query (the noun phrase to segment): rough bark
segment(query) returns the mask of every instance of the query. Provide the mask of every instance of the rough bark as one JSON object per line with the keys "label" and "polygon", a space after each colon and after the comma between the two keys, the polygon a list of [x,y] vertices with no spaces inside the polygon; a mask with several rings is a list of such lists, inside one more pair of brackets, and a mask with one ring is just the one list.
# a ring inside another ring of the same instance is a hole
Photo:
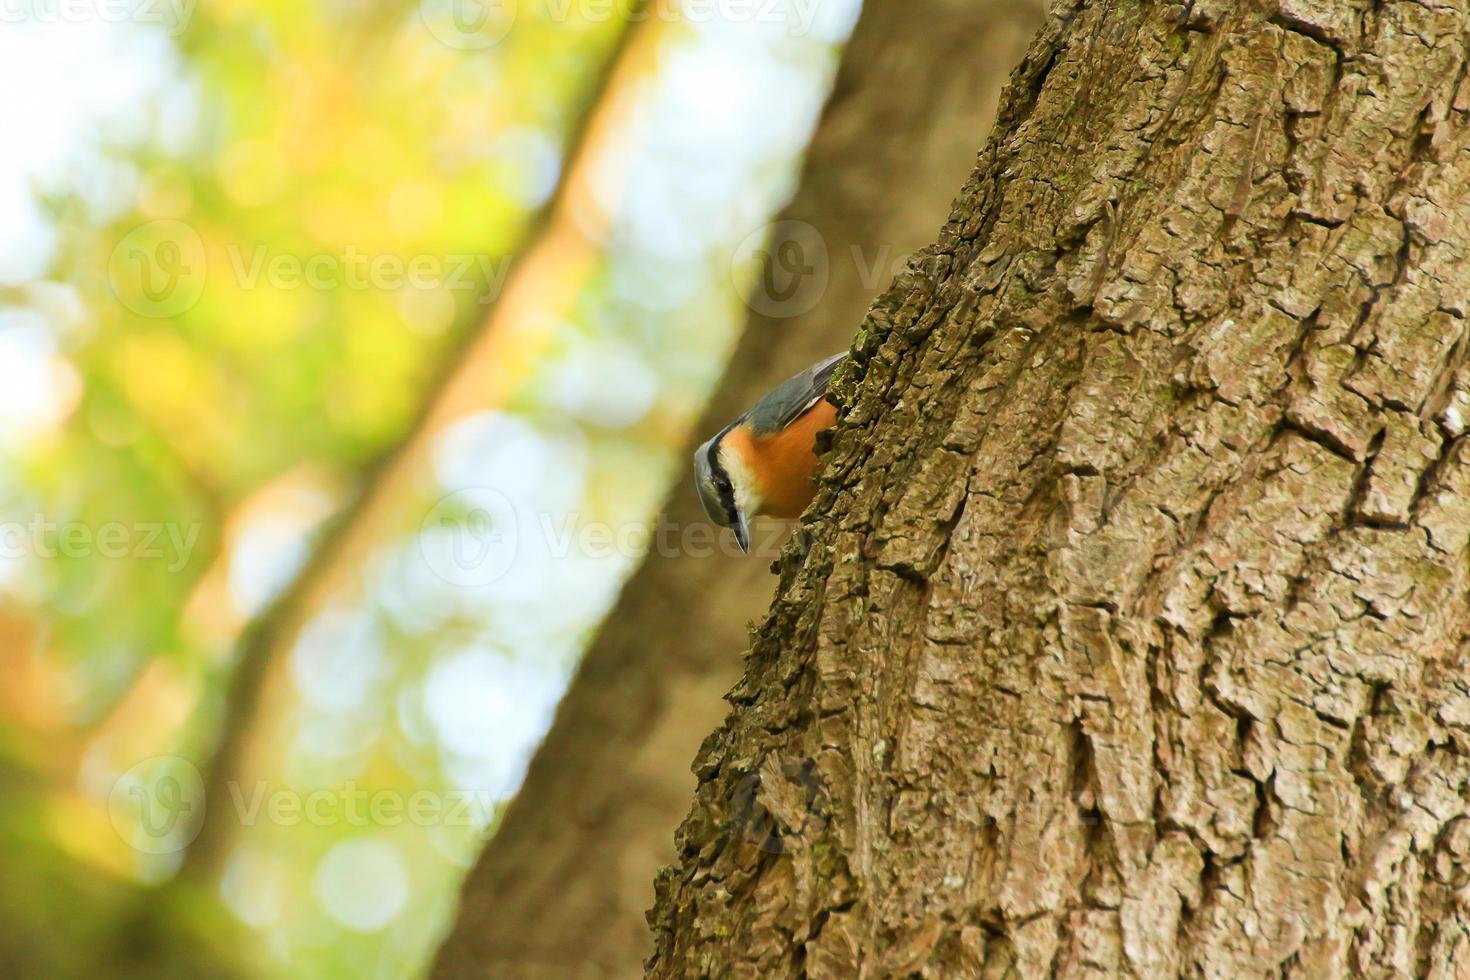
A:
{"label": "rough bark", "polygon": [[833,441],[805,562],[792,555],[734,694],[734,715],[698,754],[696,804],[678,833],[679,863],[659,877],[653,977],[1464,976],[1470,971],[1470,592],[1470,360],[1465,321],[1470,285],[1470,85],[1465,74],[1470,18],[1463,3],[1196,0],[1188,3],[1060,4],[1007,90],[999,124],[938,243],[874,305],[842,392],[850,405]]}
{"label": "rough bark", "polygon": [[[687,762],[727,710],[720,698],[738,676],[740,653],[749,643],[748,625],[768,604],[774,582],[767,558],[653,552],[631,578],[594,641],[516,800],[465,884],[459,920],[439,954],[435,977],[638,976],[652,945],[644,915],[652,902],[654,871],[673,858],[672,835],[694,789]],[[681,457],[790,373],[850,344],[855,326],[900,259],[924,244],[947,213],[955,188],[973,167],[977,133],[989,128],[1000,88],[1041,19],[1031,3],[988,0],[869,0],[844,57],[831,99],[812,143],[798,191],[782,217],[814,228],[825,244],[827,286],[815,308],[799,316],[780,302],[750,319],[731,364]],[[662,519],[676,530],[706,523],[682,466]],[[898,183],[908,188],[898,199],[886,199],[882,190]],[[774,529],[764,528],[756,542],[769,542]]]}

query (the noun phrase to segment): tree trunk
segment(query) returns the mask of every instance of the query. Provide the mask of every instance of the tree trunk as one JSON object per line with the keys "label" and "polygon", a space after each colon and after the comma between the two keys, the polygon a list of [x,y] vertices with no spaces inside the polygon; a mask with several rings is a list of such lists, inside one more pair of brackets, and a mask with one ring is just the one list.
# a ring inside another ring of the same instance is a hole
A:
{"label": "tree trunk", "polygon": [[938,243],[875,304],[841,391],[849,404],[829,455],[808,557],[785,559],[777,597],[733,696],[735,715],[698,755],[696,802],[678,835],[678,865],[660,876],[652,976],[968,977],[1033,976],[1465,976],[1470,973],[1470,592],[1470,367],[1465,318],[1470,306],[1470,91],[1465,3],[1196,0],[1180,5],[1118,1],[1058,6],[1004,97],[1000,122]]}
{"label": "tree trunk", "polygon": [[[590,649],[517,798],[465,884],[459,921],[439,954],[435,977],[635,976],[652,947],[644,914],[653,901],[652,879],[658,866],[673,859],[673,834],[694,786],[687,761],[728,708],[720,699],[738,676],[739,654],[748,644],[748,622],[766,608],[773,584],[768,559],[655,551],[631,578]],[[1001,85],[1040,20],[1030,3],[1001,0],[869,0],[846,52],[828,108],[813,141],[800,187],[775,236],[803,248],[820,240],[826,251],[805,251],[798,262],[813,269],[811,280],[778,268],[772,290],[754,293],[750,321],[727,373],[680,461],[699,443],[789,374],[850,344],[854,326],[905,255],[923,244],[953,202],[953,190],[974,165],[976,134],[989,128]],[[683,465],[663,518],[676,531],[706,523]],[[899,201],[885,200],[880,190],[898,182],[909,188]],[[769,547],[771,527],[755,536]]]}

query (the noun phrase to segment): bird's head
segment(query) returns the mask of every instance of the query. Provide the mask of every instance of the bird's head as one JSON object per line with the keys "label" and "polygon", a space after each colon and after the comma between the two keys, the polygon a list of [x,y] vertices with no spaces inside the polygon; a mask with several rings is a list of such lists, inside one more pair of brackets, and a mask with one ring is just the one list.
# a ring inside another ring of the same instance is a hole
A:
{"label": "bird's head", "polygon": [[750,465],[743,457],[739,447],[745,440],[731,437],[743,422],[728,428],[701,445],[695,454],[696,488],[701,502],[709,518],[718,525],[732,529],[741,550],[748,553],[750,540],[750,519],[759,512],[760,499]]}

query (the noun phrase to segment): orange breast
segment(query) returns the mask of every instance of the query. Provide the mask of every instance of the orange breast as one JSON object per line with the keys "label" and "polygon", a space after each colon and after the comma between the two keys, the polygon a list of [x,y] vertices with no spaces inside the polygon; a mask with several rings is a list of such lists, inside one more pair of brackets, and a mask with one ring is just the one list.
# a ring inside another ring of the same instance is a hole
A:
{"label": "orange breast", "polygon": [[762,512],[778,518],[793,519],[801,514],[814,496],[818,461],[814,449],[816,434],[835,425],[836,408],[824,398],[780,432],[752,440],[753,457],[756,461],[755,472],[762,496]]}

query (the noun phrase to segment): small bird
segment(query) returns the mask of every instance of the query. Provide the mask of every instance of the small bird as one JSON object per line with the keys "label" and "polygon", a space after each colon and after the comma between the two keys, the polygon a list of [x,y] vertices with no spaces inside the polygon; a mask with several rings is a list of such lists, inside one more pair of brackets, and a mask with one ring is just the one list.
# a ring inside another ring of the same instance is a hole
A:
{"label": "small bird", "polygon": [[731,528],[742,551],[749,553],[750,520],[758,514],[793,520],[801,514],[815,494],[818,461],[815,450],[816,435],[836,423],[836,408],[826,397],[831,376],[848,354],[844,352],[819,362],[783,383],[701,446],[695,453],[696,488],[708,517],[718,525]]}

